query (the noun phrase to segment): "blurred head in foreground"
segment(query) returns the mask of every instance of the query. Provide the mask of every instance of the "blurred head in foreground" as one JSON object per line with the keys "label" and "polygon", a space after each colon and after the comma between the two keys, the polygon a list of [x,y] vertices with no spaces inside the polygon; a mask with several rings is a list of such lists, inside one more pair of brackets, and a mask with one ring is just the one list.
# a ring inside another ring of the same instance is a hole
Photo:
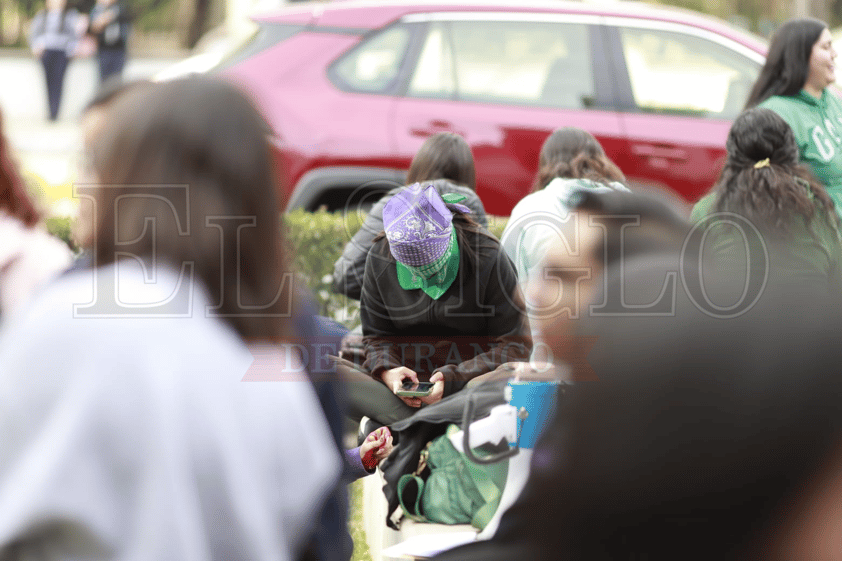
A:
{"label": "blurred head in foreground", "polygon": [[[97,182],[84,193],[96,200],[93,247],[96,266],[107,265],[128,249],[134,254],[160,259],[173,265],[193,263],[194,273],[209,290],[211,302],[219,302],[221,314],[245,337],[273,336],[285,331],[280,316],[288,315],[288,302],[278,290],[287,271],[281,243],[274,174],[261,116],[249,100],[233,86],[213,79],[197,77],[129,89],[111,102],[107,118],[89,144],[89,159]],[[154,221],[155,235],[144,235],[144,227]],[[249,307],[262,310],[260,314],[247,314]]]}
{"label": "blurred head in foreground", "polygon": [[[527,297],[530,304],[530,324],[539,334],[548,354],[556,362],[570,363],[582,319],[594,313],[613,313],[626,299],[626,295],[605,290],[606,271],[616,270],[643,256],[668,259],[678,271],[678,255],[689,226],[678,210],[668,203],[649,196],[616,191],[599,192],[583,189],[572,193],[568,201],[570,213],[566,220],[558,223],[557,236],[547,248],[538,274],[531,275],[527,290]],[[651,287],[654,292],[631,301],[631,305],[645,305],[656,301],[664,283],[662,279]]]}
{"label": "blurred head in foreground", "polygon": [[501,526],[509,529],[497,539],[518,543],[534,559],[784,559],[837,558],[842,529],[837,506],[842,498],[842,414],[837,404],[842,396],[842,383],[836,373],[842,354],[834,338],[840,327],[839,316],[821,291],[809,301],[802,286],[769,282],[756,302],[738,314],[721,313],[694,300],[683,280],[692,276],[698,259],[669,252],[648,252],[607,267],[594,301],[622,294],[624,306],[586,315],[579,330],[582,360],[574,365],[576,385],[569,389],[554,424],[535,453],[529,486]]}
{"label": "blurred head in foreground", "polygon": [[3,129],[3,116],[0,112],[0,211],[17,220],[27,227],[33,227],[40,219],[40,215],[36,206],[29,196],[24,182],[14,161],[12,151]]}

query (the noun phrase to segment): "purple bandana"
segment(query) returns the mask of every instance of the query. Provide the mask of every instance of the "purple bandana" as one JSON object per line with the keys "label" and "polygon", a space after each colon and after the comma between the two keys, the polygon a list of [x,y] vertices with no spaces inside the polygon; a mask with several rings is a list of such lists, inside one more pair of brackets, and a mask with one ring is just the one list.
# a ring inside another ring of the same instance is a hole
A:
{"label": "purple bandana", "polygon": [[438,192],[432,185],[424,187],[417,183],[407,187],[392,197],[386,204],[383,211],[384,227],[392,255],[398,262],[414,267],[422,267],[430,264],[441,258],[448,248],[451,238],[453,215]]}

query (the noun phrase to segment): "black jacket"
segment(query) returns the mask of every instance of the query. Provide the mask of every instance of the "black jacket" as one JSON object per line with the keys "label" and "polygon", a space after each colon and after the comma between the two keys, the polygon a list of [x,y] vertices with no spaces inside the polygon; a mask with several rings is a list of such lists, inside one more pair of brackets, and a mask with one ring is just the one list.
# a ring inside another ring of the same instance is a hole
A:
{"label": "black jacket", "polygon": [[[385,236],[375,243],[367,258],[361,302],[361,315],[366,357],[364,369],[377,379],[388,369],[405,366],[415,371],[421,380],[427,380],[437,370],[445,375],[445,396],[459,390],[468,380],[491,371],[506,362],[527,360],[531,349],[531,342],[513,265],[493,236],[484,230],[465,227],[460,244],[460,260],[458,276],[451,286],[438,300],[434,300],[420,289],[405,290],[400,287],[397,277],[396,263],[389,250]],[[473,248],[476,259],[471,261],[469,248]]]}

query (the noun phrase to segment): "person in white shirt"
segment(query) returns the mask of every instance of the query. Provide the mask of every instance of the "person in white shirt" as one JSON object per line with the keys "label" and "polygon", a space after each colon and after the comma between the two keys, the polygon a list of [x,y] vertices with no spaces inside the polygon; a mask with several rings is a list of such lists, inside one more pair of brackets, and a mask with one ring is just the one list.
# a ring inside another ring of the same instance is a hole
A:
{"label": "person in white shirt", "polygon": [[[528,294],[526,288],[530,278],[543,273],[542,261],[553,248],[578,255],[576,232],[584,232],[587,225],[579,227],[576,216],[570,216],[571,198],[576,196],[576,192],[583,189],[598,192],[627,191],[624,174],[607,156],[596,138],[586,131],[575,127],[566,127],[554,131],[545,141],[540,152],[539,167],[533,186],[533,192],[523,198],[514,208],[501,238],[501,244],[517,270],[519,286],[524,294]],[[534,327],[541,313],[527,296],[526,303],[534,344],[531,359],[533,363],[552,362],[540,334]],[[576,313],[579,295],[575,286],[564,286],[566,298],[570,298],[571,315]],[[588,278],[594,278],[599,271],[591,270]],[[580,271],[580,276],[584,277],[586,271]],[[579,263],[583,268],[589,265]]]}
{"label": "person in white shirt", "polygon": [[88,559],[297,560],[311,535],[324,499],[337,483],[342,459],[334,443],[296,343],[295,312],[281,236],[273,170],[260,116],[250,102],[233,86],[205,78],[192,78],[128,91],[115,101],[89,155],[98,182],[76,187],[79,195],[93,200],[93,227],[87,244],[93,266],[68,273],[44,291],[21,320],[0,339],[0,559]]}

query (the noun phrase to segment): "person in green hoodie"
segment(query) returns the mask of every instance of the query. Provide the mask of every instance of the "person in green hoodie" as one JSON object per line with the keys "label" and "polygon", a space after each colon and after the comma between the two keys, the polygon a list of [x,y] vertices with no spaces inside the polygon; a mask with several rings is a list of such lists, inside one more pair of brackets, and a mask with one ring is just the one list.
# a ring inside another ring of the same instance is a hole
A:
{"label": "person in green hoodie", "polygon": [[759,107],[745,111],[734,121],[726,142],[727,158],[719,180],[711,192],[697,203],[691,215],[706,244],[702,252],[715,260],[716,270],[746,281],[746,286],[755,281],[765,285],[770,277],[793,282],[805,289],[827,294],[838,301],[842,296],[842,238],[840,234],[840,222],[831,199],[807,167],[799,162],[798,146],[792,130],[778,114],[769,109]]}
{"label": "person in green hoodie", "polygon": [[828,87],[835,82],[835,61],[837,54],[833,47],[831,34],[826,24],[820,20],[809,18],[790,20],[782,25],[772,38],[767,59],[753,87],[746,104],[747,109],[757,106],[771,109],[780,115],[792,128],[798,145],[801,161],[809,165],[813,172],[824,185],[836,206],[837,213],[842,214],[842,100]]}

